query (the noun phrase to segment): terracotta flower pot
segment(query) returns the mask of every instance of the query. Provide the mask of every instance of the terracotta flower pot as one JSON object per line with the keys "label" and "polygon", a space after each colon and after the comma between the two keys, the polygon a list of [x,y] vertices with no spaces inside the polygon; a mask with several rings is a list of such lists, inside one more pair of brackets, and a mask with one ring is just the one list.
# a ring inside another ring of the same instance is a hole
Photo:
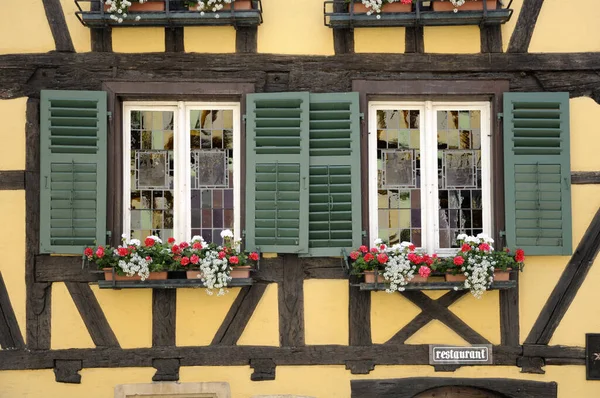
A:
{"label": "terracotta flower pot", "polygon": [[[472,11],[483,10],[483,0],[466,0],[464,4],[460,7],[456,7],[449,1],[433,1],[433,11],[454,11],[455,7],[460,11]],[[488,10],[494,10],[497,8],[498,0],[486,0]]]}
{"label": "terracotta flower pot", "polygon": [[[381,9],[381,13],[404,13],[411,12],[412,4],[403,4],[399,2],[389,3],[384,5]],[[354,3],[354,13],[358,14],[359,13],[366,13],[370,10],[366,6],[361,3]]]}
{"label": "terracotta flower pot", "polygon": [[187,270],[186,273],[187,279],[201,279],[203,276],[202,272],[199,270]]}
{"label": "terracotta flower pot", "polygon": [[[237,0],[230,4],[224,4],[222,10],[223,11],[228,11],[232,9],[232,5],[235,11],[242,10],[251,10],[252,8],[252,1],[250,0]],[[196,11],[203,11],[197,6],[195,7],[190,7],[189,10]]]}
{"label": "terracotta flower pot", "polygon": [[507,271],[503,271],[499,270],[498,271],[494,271],[494,281],[509,281],[510,279],[510,271],[513,270],[509,268]]}
{"label": "terracotta flower pot", "polygon": [[250,271],[252,267],[247,265],[245,266],[236,266],[232,267],[232,272],[231,270],[230,276],[235,279],[236,278],[250,278]]}
{"label": "terracotta flower pot", "polygon": [[[156,2],[150,2],[140,3],[135,0],[131,0],[132,5],[128,8],[128,12],[159,12],[165,10],[165,5],[164,1]],[[104,8],[106,12],[110,8],[111,7],[105,4]]]}
{"label": "terracotta flower pot", "polygon": [[449,282],[462,282],[466,280],[466,276],[464,274],[460,274],[454,275],[448,273],[446,274],[445,275],[445,280]]}
{"label": "terracotta flower pot", "polygon": [[[364,277],[365,283],[375,283],[375,271],[364,271]],[[384,279],[383,275],[379,274],[377,276],[377,282],[380,283],[385,283],[385,279]]]}
{"label": "terracotta flower pot", "polygon": [[417,274],[408,282],[413,283],[423,283],[427,282],[428,278],[429,277],[423,277]]}
{"label": "terracotta flower pot", "polygon": [[[150,272],[149,277],[145,280],[166,280],[168,274],[166,270],[162,272]],[[141,277],[138,275],[130,276],[122,275],[118,275],[115,271],[114,278],[115,281],[132,281],[141,280]],[[112,281],[113,277],[112,268],[105,268],[103,269],[106,281]]]}

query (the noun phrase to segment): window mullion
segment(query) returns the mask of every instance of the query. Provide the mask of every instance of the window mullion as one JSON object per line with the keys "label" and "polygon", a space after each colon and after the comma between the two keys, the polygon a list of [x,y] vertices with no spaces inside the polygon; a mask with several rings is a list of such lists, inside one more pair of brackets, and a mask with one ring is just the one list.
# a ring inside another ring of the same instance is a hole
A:
{"label": "window mullion", "polygon": [[426,145],[426,160],[425,185],[426,189],[425,196],[427,197],[426,214],[425,234],[426,233],[427,250],[433,252],[438,246],[439,215],[438,212],[438,174],[436,120],[436,115],[431,101],[427,101],[425,109],[426,119],[425,127]]}
{"label": "window mullion", "polygon": [[187,135],[187,118],[186,109],[183,102],[178,102],[176,116],[174,119],[174,133],[175,137],[174,144],[174,168],[175,172],[174,181],[174,202],[175,206],[174,215],[174,232],[175,238],[179,241],[188,240],[189,230],[188,226],[189,222],[190,207],[188,206],[189,190],[189,185],[187,175],[189,172],[189,156],[185,156],[189,151]]}

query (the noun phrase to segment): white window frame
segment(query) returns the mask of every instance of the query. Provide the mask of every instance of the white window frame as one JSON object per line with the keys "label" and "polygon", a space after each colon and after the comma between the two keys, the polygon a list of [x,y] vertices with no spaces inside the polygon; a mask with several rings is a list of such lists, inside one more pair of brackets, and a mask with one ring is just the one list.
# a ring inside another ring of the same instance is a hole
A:
{"label": "white window frame", "polygon": [[446,110],[479,110],[481,114],[481,145],[482,167],[482,202],[483,206],[482,220],[484,233],[491,235],[492,227],[492,210],[493,204],[491,196],[492,179],[491,170],[491,102],[481,102],[401,101],[371,101],[368,105],[369,122],[368,127],[368,169],[369,191],[369,228],[370,244],[373,245],[378,236],[378,207],[377,192],[378,188],[377,169],[377,110],[420,110],[419,120],[421,128],[420,141],[421,171],[421,212],[422,248],[428,252],[443,255],[450,255],[456,252],[456,249],[439,248],[439,214],[437,149],[437,111]]}
{"label": "white window frame", "polygon": [[191,189],[190,182],[191,178],[190,155],[191,148],[190,135],[190,113],[194,110],[233,110],[233,161],[234,235],[235,239],[240,239],[241,231],[240,211],[241,201],[240,187],[241,183],[241,107],[239,102],[233,102],[155,101],[132,101],[123,103],[123,235],[126,239],[130,239],[131,223],[130,205],[131,185],[131,167],[130,163],[131,139],[131,111],[172,111],[175,115],[173,124],[174,138],[174,185],[173,189],[174,201],[181,210],[174,212],[174,230],[173,237],[178,241],[189,241],[191,237]]}

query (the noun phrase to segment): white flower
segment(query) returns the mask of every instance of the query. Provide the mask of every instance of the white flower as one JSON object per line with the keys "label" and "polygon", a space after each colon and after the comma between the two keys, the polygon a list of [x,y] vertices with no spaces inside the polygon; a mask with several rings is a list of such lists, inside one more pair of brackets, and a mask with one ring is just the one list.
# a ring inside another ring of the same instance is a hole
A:
{"label": "white flower", "polygon": [[140,16],[136,16],[135,20],[138,21],[142,18]]}
{"label": "white flower", "polygon": [[375,238],[374,245],[380,246],[378,245],[381,245],[383,242],[383,240],[379,238],[377,238],[376,240]]}
{"label": "white flower", "polygon": [[136,239],[130,239],[127,243],[129,245],[138,246],[142,245],[141,244],[140,240]]}
{"label": "white flower", "polygon": [[222,231],[220,235],[222,239],[229,238],[233,238],[234,236],[231,230],[227,229],[226,229]]}

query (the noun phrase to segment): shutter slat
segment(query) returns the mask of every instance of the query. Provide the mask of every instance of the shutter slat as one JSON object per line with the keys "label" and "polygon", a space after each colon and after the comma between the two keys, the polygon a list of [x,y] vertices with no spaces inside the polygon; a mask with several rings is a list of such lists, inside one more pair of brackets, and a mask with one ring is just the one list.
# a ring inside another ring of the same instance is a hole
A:
{"label": "shutter slat", "polygon": [[40,253],[81,254],[85,247],[105,243],[106,237],[106,160],[107,155],[106,92],[76,91],[61,91],[43,90],[41,94],[40,109],[40,156],[41,170],[40,217]]}
{"label": "shutter slat", "polygon": [[569,107],[569,93],[504,93],[504,147],[505,203],[507,245],[512,249],[520,247],[529,255],[569,255],[572,251],[570,176]]}

